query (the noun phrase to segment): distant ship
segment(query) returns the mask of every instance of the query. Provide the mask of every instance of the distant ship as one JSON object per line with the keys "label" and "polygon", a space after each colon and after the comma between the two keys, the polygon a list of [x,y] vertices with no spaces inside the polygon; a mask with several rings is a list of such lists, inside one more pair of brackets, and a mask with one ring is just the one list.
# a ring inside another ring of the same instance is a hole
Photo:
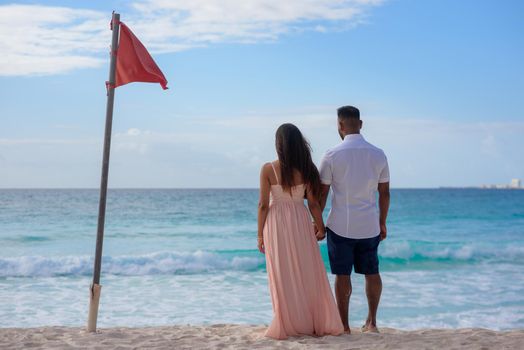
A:
{"label": "distant ship", "polygon": [[520,179],[512,179],[509,184],[495,185],[484,185],[480,186],[480,188],[487,189],[524,189],[524,187],[522,187],[522,183]]}
{"label": "distant ship", "polygon": [[522,181],[516,178],[511,180],[509,184],[486,184],[479,186],[457,187],[439,187],[442,189],[458,189],[456,188],[463,189],[497,189],[518,190],[524,190],[524,186],[522,186]]}

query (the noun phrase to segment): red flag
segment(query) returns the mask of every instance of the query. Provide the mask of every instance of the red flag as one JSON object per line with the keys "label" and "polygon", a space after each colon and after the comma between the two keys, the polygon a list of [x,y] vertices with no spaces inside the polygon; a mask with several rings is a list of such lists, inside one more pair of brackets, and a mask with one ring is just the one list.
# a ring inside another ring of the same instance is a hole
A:
{"label": "red flag", "polygon": [[167,80],[145,47],[126,25],[120,21],[120,39],[117,53],[116,74],[116,79],[115,88],[133,82],[146,82],[159,83],[165,91],[167,88]]}

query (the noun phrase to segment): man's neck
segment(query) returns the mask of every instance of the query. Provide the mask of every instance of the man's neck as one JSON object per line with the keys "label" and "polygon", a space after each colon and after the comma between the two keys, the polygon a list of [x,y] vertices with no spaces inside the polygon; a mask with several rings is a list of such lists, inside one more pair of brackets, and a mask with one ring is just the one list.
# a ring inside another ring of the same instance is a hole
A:
{"label": "man's neck", "polygon": [[360,134],[360,131],[347,131],[349,132],[344,132],[343,134],[343,138],[344,138],[349,135],[350,135]]}

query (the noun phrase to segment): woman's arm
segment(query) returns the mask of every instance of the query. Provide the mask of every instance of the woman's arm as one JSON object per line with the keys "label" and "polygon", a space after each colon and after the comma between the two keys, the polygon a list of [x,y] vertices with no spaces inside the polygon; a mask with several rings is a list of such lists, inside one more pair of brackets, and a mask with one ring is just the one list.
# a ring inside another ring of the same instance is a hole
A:
{"label": "woman's arm", "polygon": [[268,173],[268,163],[263,165],[260,174],[260,189],[258,209],[258,248],[261,253],[265,253],[265,248],[263,238],[263,231],[266,220],[269,207],[270,183]]}
{"label": "woman's arm", "polygon": [[325,228],[322,216],[322,212],[320,203],[318,198],[313,195],[311,191],[307,190],[307,197],[308,207],[313,218],[317,230],[316,234],[317,240],[322,240],[325,236]]}

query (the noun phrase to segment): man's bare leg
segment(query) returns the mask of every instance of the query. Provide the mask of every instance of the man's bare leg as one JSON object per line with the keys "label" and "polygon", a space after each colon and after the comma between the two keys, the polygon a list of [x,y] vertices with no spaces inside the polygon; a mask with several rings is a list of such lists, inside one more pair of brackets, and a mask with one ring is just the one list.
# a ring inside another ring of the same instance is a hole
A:
{"label": "man's bare leg", "polygon": [[365,326],[368,331],[377,331],[377,325],[376,316],[382,290],[382,283],[381,278],[379,273],[371,275],[365,275],[366,283],[366,294],[368,302],[368,315]]}
{"label": "man's bare leg", "polygon": [[336,275],[335,284],[335,291],[338,309],[344,328],[344,332],[349,334],[350,332],[349,321],[348,316],[349,306],[349,302],[352,291],[351,279],[349,275]]}

